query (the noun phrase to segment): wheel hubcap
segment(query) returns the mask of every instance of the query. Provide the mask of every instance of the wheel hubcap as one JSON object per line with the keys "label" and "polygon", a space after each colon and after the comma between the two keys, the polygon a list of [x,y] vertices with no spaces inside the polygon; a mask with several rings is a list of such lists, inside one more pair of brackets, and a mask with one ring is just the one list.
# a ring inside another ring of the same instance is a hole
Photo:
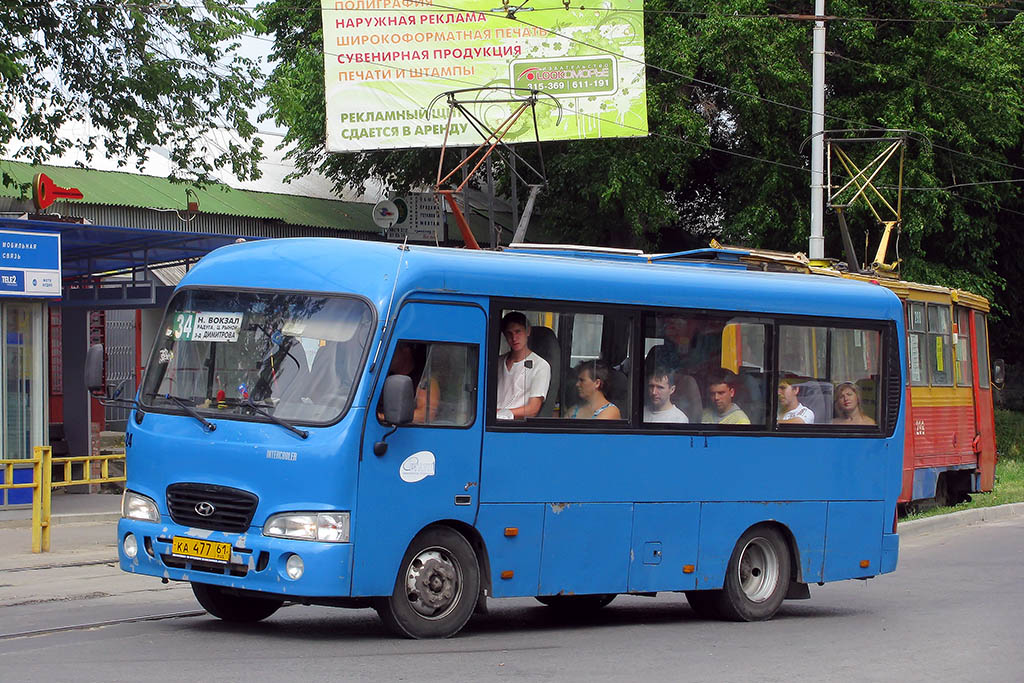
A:
{"label": "wheel hubcap", "polygon": [[429,619],[439,619],[445,617],[458,603],[461,597],[463,581],[461,568],[457,560],[444,548],[433,547],[420,552],[410,563],[406,575],[407,597],[412,608],[420,615]]}
{"label": "wheel hubcap", "polygon": [[753,602],[764,602],[774,593],[779,581],[779,563],[777,554],[773,545],[765,539],[758,537],[750,540],[742,551],[738,568],[740,586],[747,598]]}

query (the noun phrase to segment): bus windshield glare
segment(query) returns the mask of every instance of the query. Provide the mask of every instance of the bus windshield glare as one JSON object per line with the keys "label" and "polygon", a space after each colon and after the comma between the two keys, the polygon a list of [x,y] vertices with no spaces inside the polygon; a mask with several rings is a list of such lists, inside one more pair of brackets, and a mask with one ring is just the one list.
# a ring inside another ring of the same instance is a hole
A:
{"label": "bus windshield glare", "polygon": [[261,411],[282,420],[307,423],[329,423],[339,418],[349,402],[364,357],[372,325],[372,313],[367,303],[357,299],[300,294],[219,291],[188,289],[179,292],[170,304],[146,374],[141,399],[144,406],[176,410],[183,405],[221,417],[243,416],[259,418]]}

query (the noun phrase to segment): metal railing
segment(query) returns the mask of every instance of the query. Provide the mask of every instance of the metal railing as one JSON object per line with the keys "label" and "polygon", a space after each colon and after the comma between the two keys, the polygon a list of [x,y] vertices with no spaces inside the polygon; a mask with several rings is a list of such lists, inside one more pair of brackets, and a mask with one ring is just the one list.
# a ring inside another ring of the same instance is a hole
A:
{"label": "metal railing", "polygon": [[[110,462],[119,462],[123,465],[125,457],[124,453],[100,455],[52,457],[52,448],[48,446],[36,446],[33,450],[33,457],[28,459],[0,459],[4,474],[0,490],[32,489],[32,553],[46,552],[50,551],[51,503],[53,489],[66,486],[122,482],[126,480],[124,474],[110,476]],[[33,473],[32,482],[13,483],[15,467],[24,468],[27,464],[31,466]],[[77,463],[82,463],[82,478],[73,478],[73,465]],[[54,481],[52,475],[54,465],[61,467],[62,478]],[[93,470],[98,463],[99,476],[93,476]]]}

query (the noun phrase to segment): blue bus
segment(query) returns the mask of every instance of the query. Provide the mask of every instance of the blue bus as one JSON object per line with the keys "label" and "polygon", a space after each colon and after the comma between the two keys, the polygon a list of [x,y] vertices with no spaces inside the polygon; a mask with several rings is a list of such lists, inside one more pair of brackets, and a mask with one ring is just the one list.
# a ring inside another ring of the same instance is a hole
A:
{"label": "blue bus", "polygon": [[117,532],[121,569],[191,584],[200,605],[220,619],[252,622],[268,617],[286,602],[374,608],[391,631],[412,638],[452,636],[492,597],[533,596],[553,610],[597,609],[619,595],[683,591],[695,612],[736,621],[769,619],[785,599],[809,598],[808,585],[891,573],[897,565],[896,511],[903,455],[903,308],[894,293],[875,284],[790,274],[752,271],[726,249],[656,255],[551,246],[487,252],[330,239],[284,239],[230,245],[212,252],[187,273],[169,303],[126,429],[128,478]]}

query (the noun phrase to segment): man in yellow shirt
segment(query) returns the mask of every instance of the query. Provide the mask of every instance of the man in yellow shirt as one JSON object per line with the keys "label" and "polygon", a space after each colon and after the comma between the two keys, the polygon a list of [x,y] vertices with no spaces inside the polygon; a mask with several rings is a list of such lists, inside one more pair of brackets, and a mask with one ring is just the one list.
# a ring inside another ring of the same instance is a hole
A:
{"label": "man in yellow shirt", "polygon": [[711,377],[709,381],[709,395],[712,406],[702,412],[702,423],[738,425],[747,425],[751,424],[749,419],[745,412],[733,402],[735,395],[736,375],[729,371],[723,371],[722,373]]}

